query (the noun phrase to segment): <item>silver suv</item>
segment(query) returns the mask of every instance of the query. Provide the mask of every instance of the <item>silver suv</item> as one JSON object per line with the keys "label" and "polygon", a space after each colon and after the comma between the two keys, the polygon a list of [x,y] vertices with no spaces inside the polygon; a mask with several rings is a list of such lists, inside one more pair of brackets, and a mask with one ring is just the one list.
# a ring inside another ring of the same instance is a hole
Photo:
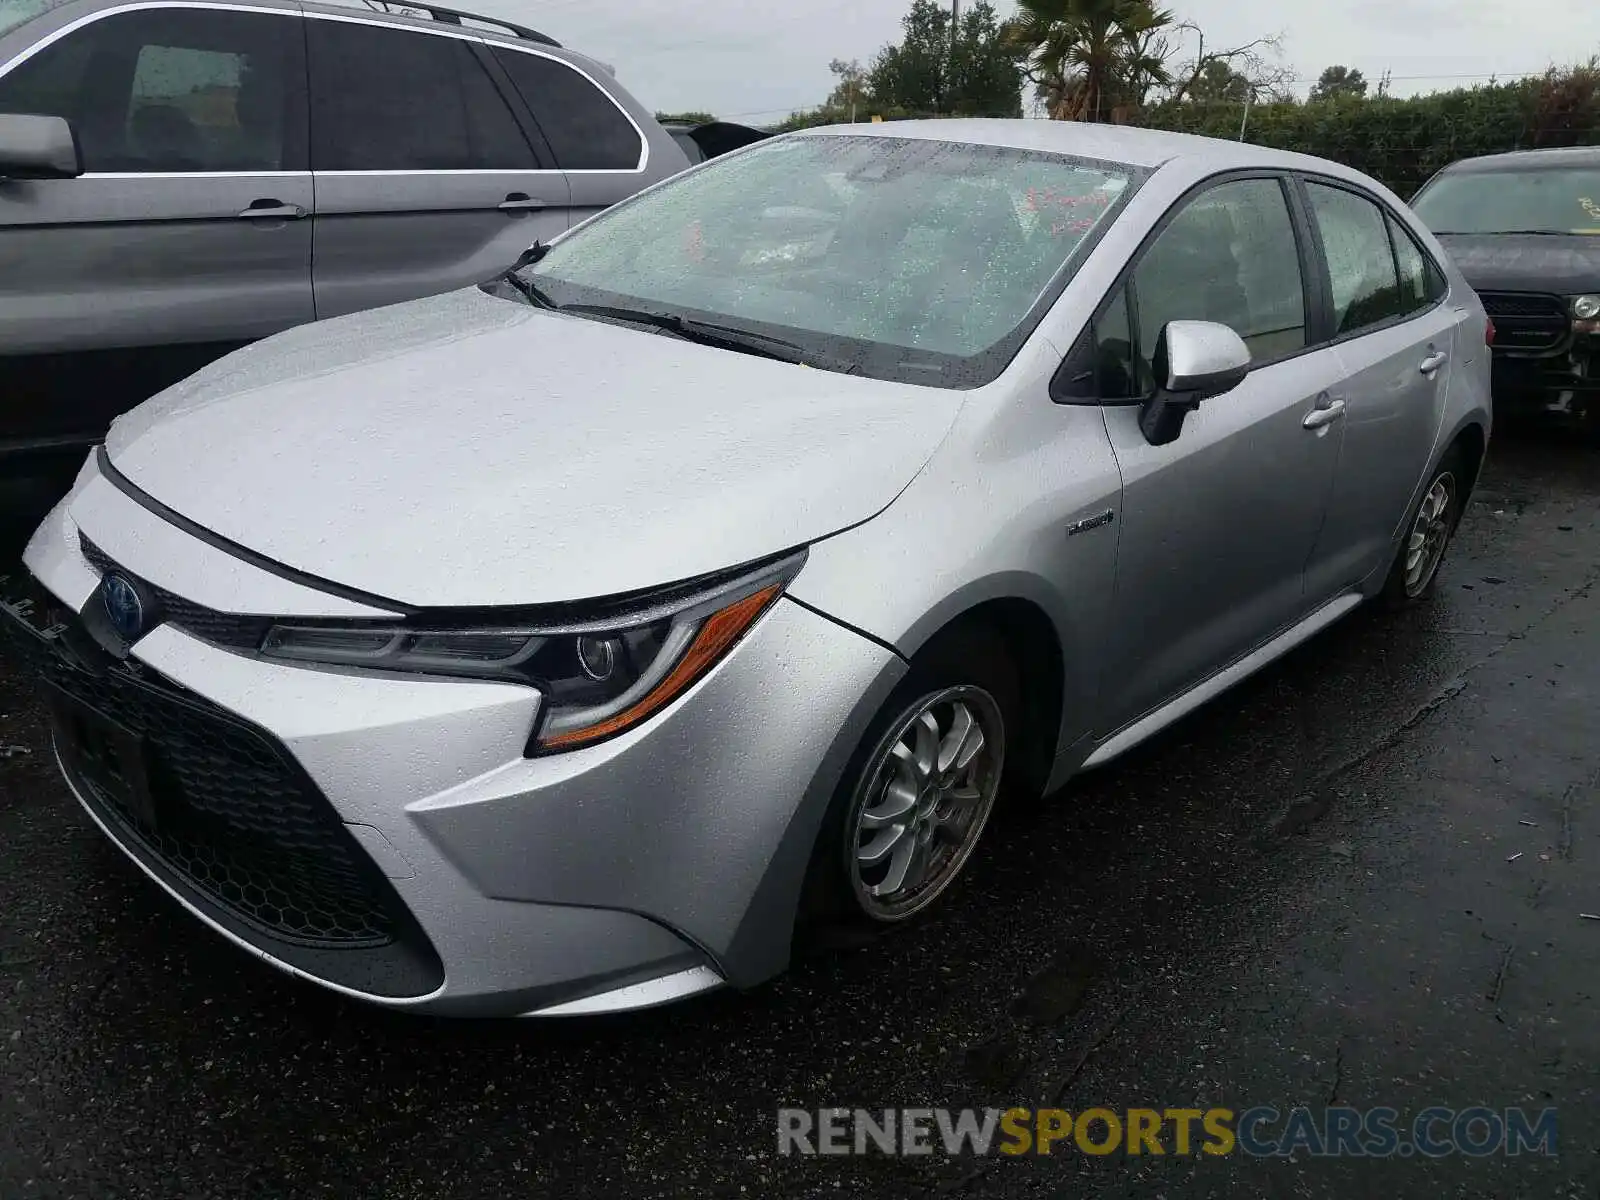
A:
{"label": "silver suv", "polygon": [[469,285],[501,271],[529,246],[690,165],[684,151],[603,65],[532,30],[438,7],[408,4],[395,13],[283,0],[176,4],[160,0],[0,0],[0,364],[0,510],[40,517],[114,416],[228,351],[298,324]]}

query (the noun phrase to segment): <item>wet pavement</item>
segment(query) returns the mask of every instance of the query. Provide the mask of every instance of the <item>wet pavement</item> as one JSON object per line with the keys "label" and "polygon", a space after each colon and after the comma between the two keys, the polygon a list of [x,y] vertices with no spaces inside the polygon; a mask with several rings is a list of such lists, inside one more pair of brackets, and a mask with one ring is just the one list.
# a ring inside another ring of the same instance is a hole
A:
{"label": "wet pavement", "polygon": [[[22,683],[0,668],[0,744],[25,750],[0,760],[0,1196],[230,1197],[839,1196],[1459,1196],[1600,1198],[1600,923],[1579,916],[1600,911],[1600,450],[1552,440],[1499,440],[1431,607],[1396,619],[1363,610],[1159,738],[1037,807],[1003,810],[939,921],[871,946],[807,961],[756,993],[714,995],[665,1011],[569,1023],[445,1023],[361,1008],[279,976],[197,926],[103,842],[52,775],[40,715]],[[1558,1108],[1560,1156],[1363,1160],[1089,1156],[1063,1145],[1049,1159],[805,1158],[776,1155],[776,1107],[1041,1106],[1072,1108],[1387,1105],[1410,1115],[1429,1105]]]}

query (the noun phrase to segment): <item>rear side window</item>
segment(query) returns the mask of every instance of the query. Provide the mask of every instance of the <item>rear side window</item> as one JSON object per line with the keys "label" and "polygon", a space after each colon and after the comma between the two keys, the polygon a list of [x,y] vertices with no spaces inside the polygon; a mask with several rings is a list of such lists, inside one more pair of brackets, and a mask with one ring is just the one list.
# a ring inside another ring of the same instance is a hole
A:
{"label": "rear side window", "polygon": [[497,46],[494,51],[534,116],[562,170],[636,170],[642,165],[643,143],[639,132],[614,101],[576,70],[559,61],[539,55]]}
{"label": "rear side window", "polygon": [[1389,230],[1395,254],[1401,298],[1402,311],[1409,313],[1426,309],[1442,298],[1445,291],[1445,283],[1436,266],[1423,252],[1409,233],[1393,217],[1389,216]]}
{"label": "rear side window", "polygon": [[1391,247],[1386,216],[1377,204],[1348,190],[1310,182],[1307,191],[1327,260],[1333,300],[1335,333],[1342,336],[1402,315],[1415,307],[1404,297],[1396,266],[1396,255]]}
{"label": "rear side window", "polygon": [[360,171],[532,169],[537,165],[531,149],[499,91],[464,39],[318,18],[309,22],[312,77],[312,167],[320,171]]}
{"label": "rear side window", "polygon": [[0,80],[0,111],[62,116],[74,126],[87,171],[99,173],[244,172],[304,169],[302,88],[295,83],[304,78],[301,22],[297,17],[214,10],[172,8],[128,12],[97,20],[42,49]]}

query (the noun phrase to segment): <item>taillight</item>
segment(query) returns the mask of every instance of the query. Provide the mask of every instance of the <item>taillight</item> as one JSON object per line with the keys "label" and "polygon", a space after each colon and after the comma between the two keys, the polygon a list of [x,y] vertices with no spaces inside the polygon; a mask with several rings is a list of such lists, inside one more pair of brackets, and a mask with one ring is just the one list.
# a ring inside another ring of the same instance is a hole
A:
{"label": "taillight", "polygon": [[1496,332],[1495,326],[1491,318],[1486,317],[1485,336],[1485,342],[1486,346],[1492,347],[1494,344]]}

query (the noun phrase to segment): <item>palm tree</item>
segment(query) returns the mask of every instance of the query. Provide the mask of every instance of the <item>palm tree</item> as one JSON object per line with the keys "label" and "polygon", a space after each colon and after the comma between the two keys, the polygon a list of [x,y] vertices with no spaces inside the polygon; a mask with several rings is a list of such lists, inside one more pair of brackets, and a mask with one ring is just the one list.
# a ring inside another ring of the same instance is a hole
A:
{"label": "palm tree", "polygon": [[1149,51],[1158,33],[1175,22],[1172,13],[1155,7],[1153,0],[1019,0],[1019,14],[1009,27],[1012,43],[1027,56],[1031,76],[1053,119],[1098,121],[1108,118],[1116,109],[1139,101],[1149,87],[1170,82],[1163,60]]}

